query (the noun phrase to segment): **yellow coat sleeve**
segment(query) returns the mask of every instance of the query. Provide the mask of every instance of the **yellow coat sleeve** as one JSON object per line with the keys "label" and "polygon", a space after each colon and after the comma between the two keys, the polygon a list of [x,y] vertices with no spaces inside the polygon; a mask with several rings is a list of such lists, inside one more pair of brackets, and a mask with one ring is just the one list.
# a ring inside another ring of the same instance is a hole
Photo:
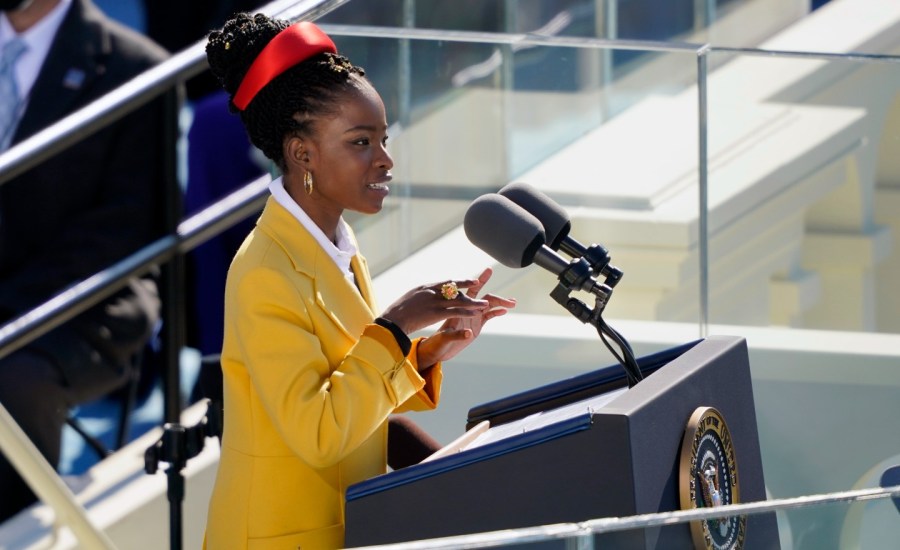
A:
{"label": "yellow coat sleeve", "polygon": [[[442,363],[438,363],[423,373],[416,372],[417,375],[424,380],[424,386],[414,395],[394,411],[398,412],[432,410],[436,408],[439,402],[442,379]],[[418,344],[425,338],[417,338],[412,341],[412,347],[408,356],[411,363],[417,371],[418,367],[416,360]]]}

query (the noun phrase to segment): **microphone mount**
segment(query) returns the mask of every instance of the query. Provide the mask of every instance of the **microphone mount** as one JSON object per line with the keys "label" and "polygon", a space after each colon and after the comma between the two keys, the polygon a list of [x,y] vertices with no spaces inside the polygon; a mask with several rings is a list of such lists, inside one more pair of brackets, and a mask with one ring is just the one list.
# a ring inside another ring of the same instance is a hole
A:
{"label": "microphone mount", "polygon": [[[629,387],[636,385],[643,377],[632,350],[627,341],[603,320],[602,314],[612,294],[612,287],[619,282],[623,274],[621,270],[609,265],[609,255],[604,252],[605,260],[600,267],[583,256],[571,260],[566,268],[559,272],[557,285],[550,293],[551,297],[582,323],[589,324],[595,328],[606,346],[623,367]],[[586,303],[570,295],[577,290],[589,290],[595,299],[593,308],[589,307]],[[597,273],[606,273],[606,283],[599,283],[592,278]],[[619,346],[621,355],[615,351],[607,340],[607,336]],[[588,251],[596,247],[605,251],[600,245],[592,245]]]}
{"label": "microphone mount", "polygon": [[594,276],[599,278],[601,276],[605,277],[604,284],[611,288],[616,286],[623,276],[623,272],[615,266],[610,265],[610,256],[607,248],[599,244],[592,244],[586,248],[569,239],[564,239],[560,244],[560,249],[570,256],[583,258],[589,265]]}
{"label": "microphone mount", "polygon": [[[559,273],[558,283],[550,294],[553,299],[583,323],[587,323],[600,316],[612,293],[612,289],[609,285],[596,283],[593,279],[593,271],[588,261],[583,258],[578,258],[569,262],[568,266]],[[595,306],[593,310],[580,300],[570,296],[573,291],[585,289],[589,287],[591,292],[595,297]]]}

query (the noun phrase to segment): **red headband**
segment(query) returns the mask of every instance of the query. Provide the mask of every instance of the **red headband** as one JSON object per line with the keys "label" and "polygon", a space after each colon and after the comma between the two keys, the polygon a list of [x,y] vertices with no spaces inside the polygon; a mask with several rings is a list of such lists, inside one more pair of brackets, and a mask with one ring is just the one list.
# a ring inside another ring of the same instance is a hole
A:
{"label": "red headband", "polygon": [[234,105],[241,111],[245,110],[254,97],[270,82],[276,77],[300,62],[322,52],[337,53],[336,45],[324,32],[311,22],[302,21],[285,28],[268,43],[253,62],[244,77],[233,98]]}

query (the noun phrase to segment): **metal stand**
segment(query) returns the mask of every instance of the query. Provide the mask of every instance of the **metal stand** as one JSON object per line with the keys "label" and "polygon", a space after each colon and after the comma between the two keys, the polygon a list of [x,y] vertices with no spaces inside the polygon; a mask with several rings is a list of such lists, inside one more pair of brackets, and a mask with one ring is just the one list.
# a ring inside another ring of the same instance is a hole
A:
{"label": "metal stand", "polygon": [[182,504],[185,492],[182,471],[190,458],[197,456],[202,451],[206,437],[214,437],[221,432],[221,417],[210,407],[210,403],[207,399],[207,412],[197,425],[188,427],[175,423],[167,423],[163,425],[164,432],[160,439],[145,451],[145,471],[149,474],[156,474],[160,461],[168,463],[167,476],[167,492],[170,514],[170,550],[178,550],[182,549]]}

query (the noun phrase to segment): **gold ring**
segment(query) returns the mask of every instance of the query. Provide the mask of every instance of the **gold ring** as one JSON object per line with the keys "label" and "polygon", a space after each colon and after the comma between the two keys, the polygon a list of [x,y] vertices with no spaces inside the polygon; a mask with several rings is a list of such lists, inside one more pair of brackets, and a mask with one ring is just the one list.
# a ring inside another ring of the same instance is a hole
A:
{"label": "gold ring", "polygon": [[447,300],[451,300],[455,299],[459,295],[459,291],[457,286],[455,282],[449,282],[441,285],[441,294],[443,298]]}

